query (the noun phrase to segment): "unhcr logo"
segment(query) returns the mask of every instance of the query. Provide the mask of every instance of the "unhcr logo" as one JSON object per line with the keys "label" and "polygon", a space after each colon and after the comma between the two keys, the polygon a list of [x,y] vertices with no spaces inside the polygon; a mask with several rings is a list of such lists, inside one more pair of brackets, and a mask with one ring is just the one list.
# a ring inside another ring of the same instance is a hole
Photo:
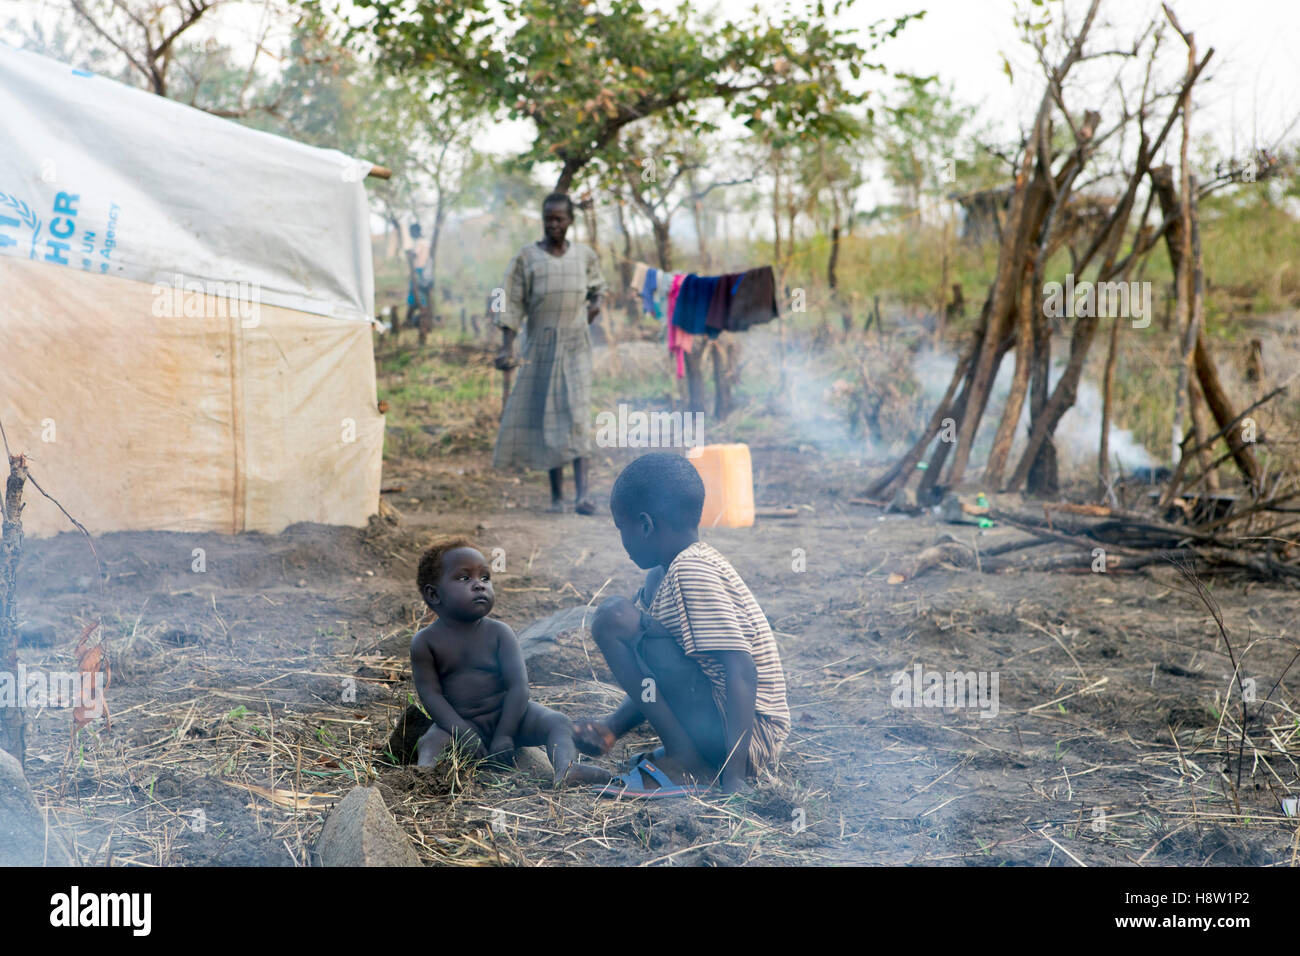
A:
{"label": "unhcr logo", "polygon": [[617,413],[606,411],[596,415],[597,432],[596,441],[600,447],[636,448],[699,447],[704,446],[704,413],[648,412],[630,409],[627,404],[619,404]]}
{"label": "unhcr logo", "polygon": [[153,296],[152,315],[159,318],[240,318],[241,328],[254,328],[260,324],[260,284],[256,282],[188,279],[180,273],[175,273],[172,283],[158,282],[152,285]]}
{"label": "unhcr logo", "polygon": [[1065,283],[1049,282],[1044,285],[1044,315],[1053,318],[1063,317],[1133,319],[1133,328],[1147,328],[1151,322],[1151,282],[1107,282],[1095,283],[1087,280],[1076,283],[1074,275],[1070,273],[1065,276]]}

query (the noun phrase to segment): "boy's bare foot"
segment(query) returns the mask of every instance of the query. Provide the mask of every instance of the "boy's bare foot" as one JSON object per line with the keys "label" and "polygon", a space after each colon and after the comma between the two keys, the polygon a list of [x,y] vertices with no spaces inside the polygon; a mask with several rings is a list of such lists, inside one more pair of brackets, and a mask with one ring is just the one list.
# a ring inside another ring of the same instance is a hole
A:
{"label": "boy's bare foot", "polygon": [[[675,783],[686,785],[696,785],[707,787],[713,783],[712,774],[703,768],[698,772],[693,772],[682,764],[666,755],[658,757],[651,762],[671,780]],[[642,775],[647,778],[647,784],[652,790],[657,784],[647,774]]]}
{"label": "boy's bare foot", "polygon": [[590,764],[584,764],[574,760],[563,774],[557,767],[554,783],[557,786],[571,786],[585,784],[594,784],[607,783],[615,777],[611,772]]}
{"label": "boy's bare foot", "polygon": [[593,515],[597,512],[597,507],[593,501],[588,497],[584,497],[575,503],[575,513],[582,515]]}
{"label": "boy's bare foot", "polygon": [[578,750],[589,756],[603,756],[611,750],[617,739],[612,730],[603,722],[595,720],[588,719],[573,722],[573,739]]}
{"label": "boy's bare foot", "polygon": [[549,513],[556,514],[564,513],[565,509],[563,499],[553,499],[547,509]]}

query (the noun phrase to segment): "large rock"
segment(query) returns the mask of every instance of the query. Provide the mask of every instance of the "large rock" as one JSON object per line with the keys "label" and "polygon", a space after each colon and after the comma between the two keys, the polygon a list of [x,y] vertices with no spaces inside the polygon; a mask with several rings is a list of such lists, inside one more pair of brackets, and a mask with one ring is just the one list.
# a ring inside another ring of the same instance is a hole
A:
{"label": "large rock", "polygon": [[327,818],[316,848],[322,867],[374,867],[419,866],[420,862],[409,837],[400,829],[377,788],[355,787]]}
{"label": "large rock", "polygon": [[553,683],[552,669],[563,661],[565,653],[558,640],[561,635],[589,628],[596,609],[585,605],[577,605],[557,612],[531,625],[518,635],[521,650],[531,678],[536,679],[540,683]]}
{"label": "large rock", "polygon": [[72,862],[68,851],[56,834],[48,830],[42,809],[35,799],[18,760],[5,751],[0,751],[0,867],[23,866],[70,866]]}

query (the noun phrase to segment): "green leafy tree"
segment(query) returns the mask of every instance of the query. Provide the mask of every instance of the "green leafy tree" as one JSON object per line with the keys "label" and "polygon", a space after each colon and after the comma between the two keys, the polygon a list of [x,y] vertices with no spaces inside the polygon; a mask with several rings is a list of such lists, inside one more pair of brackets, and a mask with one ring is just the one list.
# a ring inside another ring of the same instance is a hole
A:
{"label": "green leafy tree", "polygon": [[847,113],[842,119],[846,128],[853,130],[853,135],[837,140],[820,140],[805,146],[799,159],[800,182],[805,195],[804,210],[815,219],[822,231],[830,237],[830,248],[827,266],[827,284],[833,295],[838,293],[837,267],[842,233],[852,229],[857,193],[864,183],[864,171],[866,144],[866,123]]}
{"label": "green leafy tree", "polygon": [[426,274],[430,299],[436,290],[439,243],[448,218],[470,196],[462,187],[478,159],[470,145],[481,115],[481,107],[469,98],[449,96],[433,77],[423,74],[386,75],[344,46],[324,18],[311,14],[297,23],[285,67],[268,95],[277,106],[261,125],[302,141],[364,157],[390,169],[388,180],[372,180],[369,192],[386,219],[401,232],[418,222],[430,248]]}
{"label": "green leafy tree", "polygon": [[902,206],[906,211],[920,215],[925,198],[937,198],[953,191],[983,188],[1007,181],[1005,166],[981,144],[982,131],[970,121],[970,107],[955,100],[951,87],[940,86],[934,78],[909,78],[902,96],[875,114],[871,132],[875,153],[883,164],[885,175],[898,192]]}
{"label": "green leafy tree", "polygon": [[555,4],[549,0],[428,0],[412,8],[385,0],[355,0],[352,6],[373,12],[373,18],[353,32],[359,47],[374,50],[381,64],[401,71],[437,73],[451,95],[485,98],[492,108],[533,122],[536,137],[519,158],[527,166],[551,160],[560,166],[555,188],[567,190],[591,160],[619,150],[622,131],[651,117],[675,129],[697,130],[704,107],[721,104],[753,132],[770,131],[780,139],[843,136],[840,107],[862,101],[868,94],[855,86],[864,70],[881,70],[869,60],[879,44],[896,35],[916,14],[868,25],[864,44],[852,38],[855,32],[830,26],[828,21],[851,8],[855,0],[816,5],[813,12],[792,10],[769,22],[721,22],[683,2],[674,11],[647,10],[638,0],[607,0],[598,4]]}

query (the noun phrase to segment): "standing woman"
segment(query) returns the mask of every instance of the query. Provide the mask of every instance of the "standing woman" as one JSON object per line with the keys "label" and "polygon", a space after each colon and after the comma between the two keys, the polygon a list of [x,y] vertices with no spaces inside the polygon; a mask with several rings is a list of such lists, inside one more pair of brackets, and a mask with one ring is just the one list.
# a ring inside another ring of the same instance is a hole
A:
{"label": "standing woman", "polygon": [[552,512],[563,512],[562,479],[564,464],[573,462],[576,513],[590,515],[597,509],[587,494],[587,457],[590,453],[592,348],[588,326],[600,313],[600,299],[606,288],[595,250],[565,239],[574,218],[574,207],[567,193],[551,193],[542,204],[544,239],[523,248],[510,263],[505,279],[506,307],[497,320],[504,338],[494,365],[502,370],[514,367],[513,344],[521,325],[527,322],[521,372],[507,399],[494,452],[493,467],[549,470]]}

